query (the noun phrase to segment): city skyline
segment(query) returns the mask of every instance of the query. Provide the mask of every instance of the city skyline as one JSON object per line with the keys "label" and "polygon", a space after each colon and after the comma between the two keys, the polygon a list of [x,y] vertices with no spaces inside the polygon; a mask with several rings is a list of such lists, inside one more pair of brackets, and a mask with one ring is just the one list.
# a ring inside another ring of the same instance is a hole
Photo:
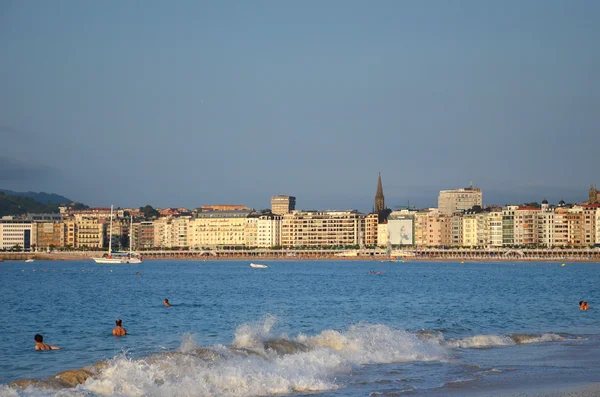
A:
{"label": "city skyline", "polygon": [[484,3],[478,1],[422,3],[382,1],[375,5],[360,2],[286,3],[271,1],[238,4],[183,1],[174,4],[150,1],[143,4],[118,2],[84,3],[69,0],[58,3],[1,2],[0,52],[4,55],[0,70],[3,88],[0,92],[0,187],[18,191],[52,191],[92,206],[118,204],[122,206],[184,206],[228,202],[267,208],[270,195],[289,194],[298,197],[298,208],[354,208],[367,212],[373,207],[373,176],[382,173],[387,205],[392,208],[410,203],[420,207],[434,206],[439,190],[467,186],[470,180],[484,191],[484,204],[503,204],[544,200],[574,202],[584,199],[589,183],[597,183],[594,164],[600,140],[600,76],[599,27],[594,18],[600,11],[600,3],[591,0]]}

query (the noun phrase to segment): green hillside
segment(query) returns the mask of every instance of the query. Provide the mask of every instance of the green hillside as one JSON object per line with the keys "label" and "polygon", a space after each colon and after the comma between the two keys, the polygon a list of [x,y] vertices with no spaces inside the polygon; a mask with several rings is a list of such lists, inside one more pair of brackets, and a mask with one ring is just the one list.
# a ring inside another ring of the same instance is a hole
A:
{"label": "green hillside", "polygon": [[18,196],[10,196],[3,192],[0,192],[0,217],[10,215],[19,215],[27,213],[55,213],[59,212],[58,208],[59,204],[45,204],[38,202],[31,198]]}
{"label": "green hillside", "polygon": [[3,192],[11,196],[18,196],[27,197],[32,199],[40,203],[45,204],[68,204],[74,201],[62,196],[54,193],[36,192],[18,192],[4,189],[0,189],[0,192]]}

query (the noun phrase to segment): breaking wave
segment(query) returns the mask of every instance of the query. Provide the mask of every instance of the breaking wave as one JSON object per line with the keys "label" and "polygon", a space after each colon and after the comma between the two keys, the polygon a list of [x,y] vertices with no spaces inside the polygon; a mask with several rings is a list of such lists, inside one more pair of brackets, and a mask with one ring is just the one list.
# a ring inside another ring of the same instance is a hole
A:
{"label": "breaking wave", "polygon": [[432,343],[436,343],[449,348],[487,348],[518,345],[535,343],[564,341],[564,337],[554,333],[534,334],[517,334],[499,335],[489,334],[477,335],[465,338],[447,339],[440,333],[421,332],[418,334],[421,339]]}
{"label": "breaking wave", "polygon": [[345,330],[325,330],[315,335],[300,334],[294,337],[272,334],[276,319],[269,315],[260,322],[240,325],[230,346],[198,347],[192,334],[184,335],[180,347],[174,351],[133,359],[124,354],[79,370],[66,372],[44,380],[27,380],[15,382],[9,387],[0,384],[0,396],[126,396],[131,397],[154,396],[260,396],[327,391],[335,390],[343,386],[335,381],[337,376],[350,374],[352,370],[366,364],[377,364],[450,360],[451,350],[455,348],[480,348],[562,340],[561,336],[554,334],[530,335],[520,334],[506,335],[479,335],[467,338],[446,340],[441,333],[424,332],[412,333],[379,324],[358,323]]}

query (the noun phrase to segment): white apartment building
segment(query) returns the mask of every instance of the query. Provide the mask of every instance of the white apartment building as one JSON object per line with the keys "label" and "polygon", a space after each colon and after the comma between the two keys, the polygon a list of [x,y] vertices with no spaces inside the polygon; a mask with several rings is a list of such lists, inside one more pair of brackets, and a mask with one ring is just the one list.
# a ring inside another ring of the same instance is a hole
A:
{"label": "white apartment building", "polygon": [[544,247],[549,248],[554,246],[554,209],[549,206],[547,201],[545,199],[542,203],[540,212],[538,215],[538,244]]}
{"label": "white apartment building", "polygon": [[463,237],[462,246],[465,247],[473,247],[478,245],[477,232],[478,223],[477,220],[477,214],[471,213],[467,213],[463,215],[462,222]]}
{"label": "white apartment building", "polygon": [[487,244],[491,247],[501,247],[503,242],[503,229],[502,227],[503,215],[501,211],[491,211],[487,217],[488,231],[488,235]]}
{"label": "white apartment building", "polygon": [[190,247],[189,234],[190,218],[188,215],[183,217],[178,217],[172,218],[171,223],[171,233],[170,240],[171,240],[170,247]]}
{"label": "white apartment building", "polygon": [[257,218],[257,240],[256,247],[269,248],[279,246],[281,245],[281,225],[282,215],[271,214],[273,215],[262,215]]}
{"label": "white apartment building", "polygon": [[154,239],[153,246],[157,248],[171,248],[173,247],[171,238],[172,234],[172,227],[171,218],[164,217],[158,219],[153,222],[154,229],[153,231],[154,235]]}
{"label": "white apartment building", "polygon": [[482,206],[482,192],[480,188],[475,188],[471,187],[452,190],[441,190],[438,199],[438,208],[441,214],[450,216],[456,211],[462,211],[471,209],[474,206]]}
{"label": "white apartment building", "polygon": [[188,233],[189,239],[189,246],[193,248],[212,248],[243,247],[255,243],[253,238],[247,239],[246,234],[246,230],[252,230],[254,226],[258,227],[258,222],[249,221],[248,217],[252,211],[237,210],[239,211],[212,211],[196,213],[190,221]]}
{"label": "white apartment building", "polygon": [[284,215],[281,221],[281,245],[284,247],[312,247],[335,246],[352,246],[360,244],[360,237],[364,231],[364,221],[365,215],[361,214],[356,211],[295,211],[291,213]]}
{"label": "white apartment building", "polygon": [[29,250],[33,244],[36,244],[35,239],[35,233],[33,233],[33,222],[24,220],[0,220],[0,249],[11,249],[17,246],[22,249]]}

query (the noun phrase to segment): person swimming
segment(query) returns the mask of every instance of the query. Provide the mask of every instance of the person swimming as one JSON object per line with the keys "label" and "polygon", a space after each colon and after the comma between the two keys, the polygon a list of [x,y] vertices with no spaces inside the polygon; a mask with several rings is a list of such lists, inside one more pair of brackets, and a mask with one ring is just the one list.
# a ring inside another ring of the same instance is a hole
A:
{"label": "person swimming", "polygon": [[171,306],[168,300],[169,299],[164,299],[164,304],[166,307],[170,307]]}
{"label": "person swimming", "polygon": [[121,319],[117,319],[116,322],[116,326],[112,331],[112,335],[117,336],[125,336],[127,333],[126,329],[122,327],[122,321]]}
{"label": "person swimming", "polygon": [[43,343],[43,336],[39,334],[34,335],[35,345],[35,350],[60,350],[60,347],[47,344]]}
{"label": "person swimming", "polygon": [[587,311],[589,307],[588,308],[588,303],[584,301],[580,301],[579,304],[579,309],[582,310]]}

